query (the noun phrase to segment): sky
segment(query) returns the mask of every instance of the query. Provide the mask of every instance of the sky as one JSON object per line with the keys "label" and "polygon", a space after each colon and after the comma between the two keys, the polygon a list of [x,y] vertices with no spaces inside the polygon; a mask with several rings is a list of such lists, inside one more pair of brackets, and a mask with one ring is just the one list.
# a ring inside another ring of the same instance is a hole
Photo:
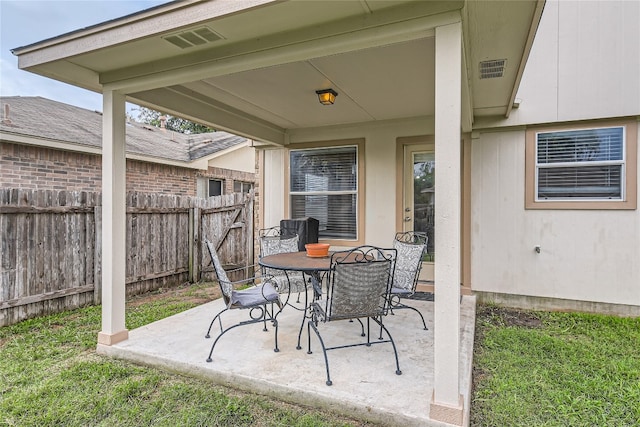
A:
{"label": "sky", "polygon": [[[18,69],[18,58],[11,53],[11,49],[21,47],[69,32],[130,14],[168,2],[168,0],[143,0],[139,1],[127,0],[74,0],[70,1],[50,0],[46,1],[24,0],[0,0],[0,96],[38,96],[92,110],[102,111],[102,98],[100,94],[73,86]],[[130,112],[133,106],[128,105]]]}

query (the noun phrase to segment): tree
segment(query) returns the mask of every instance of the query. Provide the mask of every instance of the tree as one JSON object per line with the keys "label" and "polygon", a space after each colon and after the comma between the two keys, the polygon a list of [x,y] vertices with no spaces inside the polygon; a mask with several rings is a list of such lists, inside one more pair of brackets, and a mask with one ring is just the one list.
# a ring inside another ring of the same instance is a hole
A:
{"label": "tree", "polygon": [[186,134],[196,134],[214,132],[215,130],[207,126],[184,119],[166,114],[150,109],[143,107],[139,107],[137,121],[158,127],[162,127],[162,118],[165,118],[165,127],[170,130]]}

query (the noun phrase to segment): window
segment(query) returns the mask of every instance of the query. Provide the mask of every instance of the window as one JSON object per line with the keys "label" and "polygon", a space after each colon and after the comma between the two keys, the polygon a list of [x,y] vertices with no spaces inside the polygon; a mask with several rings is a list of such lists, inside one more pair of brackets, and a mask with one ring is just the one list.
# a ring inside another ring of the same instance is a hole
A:
{"label": "window", "polygon": [[249,193],[253,187],[253,184],[251,183],[239,181],[234,181],[234,192],[239,193]]}
{"label": "window", "polygon": [[290,210],[291,218],[313,217],[319,220],[319,239],[358,240],[358,146],[340,146],[338,147],[298,150],[290,150]]}
{"label": "window", "polygon": [[542,208],[595,209],[602,208],[635,209],[636,189],[637,137],[635,124],[598,126],[567,129],[531,130],[527,132],[527,208]]}
{"label": "window", "polygon": [[223,194],[223,182],[222,180],[210,179],[208,184],[208,196],[211,197],[215,196],[219,196]]}

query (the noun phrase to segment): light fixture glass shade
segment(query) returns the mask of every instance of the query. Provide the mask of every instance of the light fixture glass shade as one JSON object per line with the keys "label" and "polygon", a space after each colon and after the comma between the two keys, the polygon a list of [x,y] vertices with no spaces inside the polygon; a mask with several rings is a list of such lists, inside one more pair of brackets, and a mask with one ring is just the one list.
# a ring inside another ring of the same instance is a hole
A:
{"label": "light fixture glass shade", "polygon": [[336,96],[339,94],[332,89],[325,89],[323,90],[317,90],[316,93],[318,96],[319,102],[324,105],[330,105],[334,104]]}

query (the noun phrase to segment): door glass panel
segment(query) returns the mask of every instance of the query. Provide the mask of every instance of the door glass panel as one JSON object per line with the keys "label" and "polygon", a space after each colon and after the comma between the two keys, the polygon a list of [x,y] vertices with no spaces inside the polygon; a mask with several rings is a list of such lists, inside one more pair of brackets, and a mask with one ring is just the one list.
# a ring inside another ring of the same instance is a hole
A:
{"label": "door glass panel", "polygon": [[413,193],[414,231],[425,232],[428,237],[427,252],[424,261],[434,261],[435,257],[434,246],[434,220],[435,198],[435,154],[432,152],[417,152],[413,154]]}

